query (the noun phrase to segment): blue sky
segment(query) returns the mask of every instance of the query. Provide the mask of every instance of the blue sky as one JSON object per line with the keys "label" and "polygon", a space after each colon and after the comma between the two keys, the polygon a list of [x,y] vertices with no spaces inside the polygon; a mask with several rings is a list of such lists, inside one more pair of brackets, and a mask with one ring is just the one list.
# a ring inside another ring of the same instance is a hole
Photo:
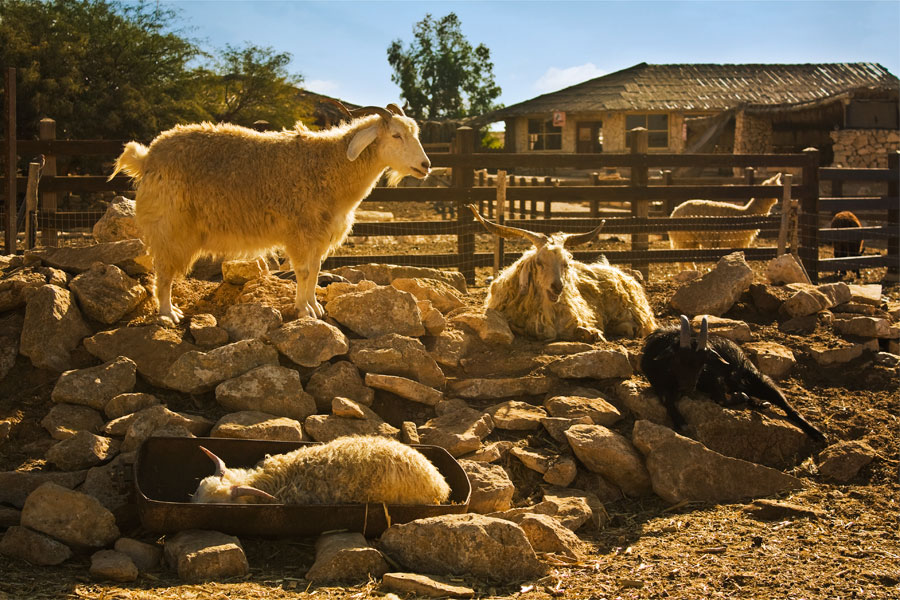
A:
{"label": "blue sky", "polygon": [[400,90],[392,81],[385,50],[394,39],[401,39],[405,48],[413,39],[413,25],[430,12],[436,19],[454,11],[461,20],[463,33],[473,46],[483,42],[491,50],[495,79],[503,90],[499,101],[508,105],[640,63],[774,63],[877,62],[900,77],[900,0],[868,1],[641,1],[623,2],[597,1],[491,0],[469,1],[352,0],[323,2],[292,0],[159,0],[160,4],[178,8],[181,16],[180,26],[207,49],[250,42],[293,55],[290,71],[303,75],[305,88],[355,103],[383,105],[400,100]]}

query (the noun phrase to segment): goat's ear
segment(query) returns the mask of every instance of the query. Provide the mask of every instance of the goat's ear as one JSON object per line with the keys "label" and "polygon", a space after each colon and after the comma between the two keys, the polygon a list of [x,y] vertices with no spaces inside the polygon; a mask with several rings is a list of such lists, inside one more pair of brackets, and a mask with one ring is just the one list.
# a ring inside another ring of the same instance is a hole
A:
{"label": "goat's ear", "polygon": [[518,278],[519,288],[519,295],[525,295],[527,292],[527,290],[531,276],[531,269],[527,267],[519,270]]}
{"label": "goat's ear", "polygon": [[363,150],[373,142],[377,137],[380,124],[375,125],[361,130],[355,134],[350,143],[347,150],[347,156],[348,160],[352,161],[356,160]]}

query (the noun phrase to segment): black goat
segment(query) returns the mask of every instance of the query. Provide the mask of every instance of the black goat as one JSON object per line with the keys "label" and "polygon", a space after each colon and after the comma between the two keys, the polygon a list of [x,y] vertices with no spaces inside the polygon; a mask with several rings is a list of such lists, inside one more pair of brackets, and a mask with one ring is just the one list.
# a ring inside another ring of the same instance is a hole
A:
{"label": "black goat", "polygon": [[726,338],[708,333],[708,321],[703,317],[699,334],[695,338],[687,316],[681,315],[681,327],[673,326],[658,329],[646,337],[641,364],[641,369],[664,404],[676,430],[684,426],[684,420],[677,407],[679,398],[696,390],[706,393],[717,403],[725,405],[749,402],[751,397],[770,402],[783,410],[789,420],[815,440],[824,442],[824,435],[797,413],[774,382],[755,367],[737,344]]}

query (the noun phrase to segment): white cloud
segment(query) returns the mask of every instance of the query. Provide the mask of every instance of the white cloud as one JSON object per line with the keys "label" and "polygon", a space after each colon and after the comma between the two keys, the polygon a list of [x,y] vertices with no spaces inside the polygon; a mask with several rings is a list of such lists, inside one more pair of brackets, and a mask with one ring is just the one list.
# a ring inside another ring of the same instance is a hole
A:
{"label": "white cloud", "polygon": [[315,93],[331,96],[335,96],[340,89],[340,86],[338,82],[329,80],[311,80],[303,82],[303,87],[308,90]]}
{"label": "white cloud", "polygon": [[555,67],[550,68],[533,84],[533,88],[540,93],[546,93],[556,91],[600,76],[605,73],[599,69],[592,63],[586,63],[587,64],[562,69]]}

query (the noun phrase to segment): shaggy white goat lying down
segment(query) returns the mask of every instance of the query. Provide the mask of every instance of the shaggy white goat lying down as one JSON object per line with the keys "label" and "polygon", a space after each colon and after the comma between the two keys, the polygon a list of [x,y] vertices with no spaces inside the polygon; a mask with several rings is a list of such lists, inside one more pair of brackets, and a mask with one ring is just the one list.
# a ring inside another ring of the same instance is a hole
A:
{"label": "shaggy white goat lying down", "polygon": [[322,444],[307,445],[286,454],[268,455],[252,469],[228,468],[222,460],[205,448],[200,447],[214,462],[216,469],[214,474],[202,480],[192,498],[195,503],[271,503],[294,504],[384,503],[389,504],[439,504],[448,501],[451,489],[436,467],[417,450],[392,439],[380,436],[347,436]]}
{"label": "shaggy white goat lying down", "polygon": [[197,124],[178,126],[159,135],[148,147],[130,141],[117,160],[112,177],[121,170],[137,181],[136,221],[154,264],[159,315],[178,322],[184,315],[171,301],[172,279],[184,275],[201,254],[232,256],[256,256],[276,248],[285,249],[297,277],[296,306],[301,316],[321,317],[324,313],[314,294],[320,264],[332,250],[341,245],[353,225],[355,208],[370,192],[384,171],[390,167],[389,184],[395,185],[406,175],[425,178],[431,165],[418,139],[418,125],[392,103],[388,108],[368,107],[351,112],[342,106],[350,122],[324,131],[311,131],[301,126],[278,132],[261,132],[229,124]]}
{"label": "shaggy white goat lying down", "polygon": [[542,340],[592,341],[604,339],[604,334],[633,337],[642,337],[657,328],[654,316],[642,286],[634,277],[611,265],[602,257],[598,262],[587,264],[574,260],[568,249],[590,241],[597,237],[604,224],[587,233],[546,235],[522,229],[496,224],[483,218],[472,204],[470,210],[489,232],[502,237],[525,237],[535,245],[514,263],[502,271],[492,283],[484,306],[500,311],[516,333]]}

